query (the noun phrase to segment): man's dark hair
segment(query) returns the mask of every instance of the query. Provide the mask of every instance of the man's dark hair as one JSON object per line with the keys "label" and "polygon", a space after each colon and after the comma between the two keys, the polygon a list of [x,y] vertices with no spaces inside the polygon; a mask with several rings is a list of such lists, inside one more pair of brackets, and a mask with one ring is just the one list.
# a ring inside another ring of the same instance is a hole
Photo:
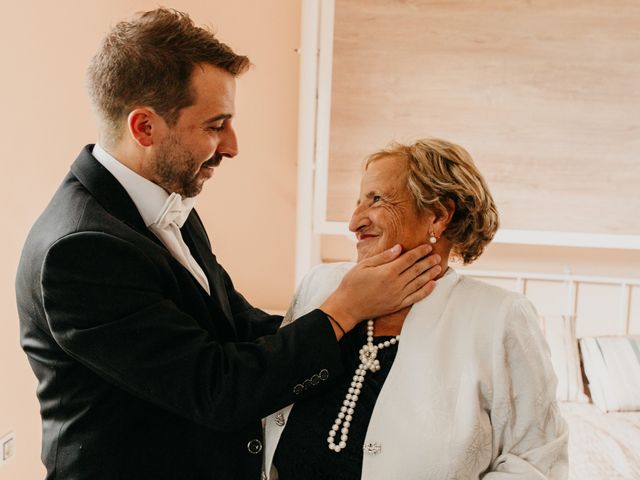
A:
{"label": "man's dark hair", "polygon": [[88,70],[88,87],[90,96],[100,118],[106,143],[110,143],[118,140],[122,134],[121,127],[123,118],[133,109],[139,106],[152,107],[171,127],[177,122],[180,110],[194,103],[195,99],[190,83],[192,71],[198,64],[209,64],[224,70],[235,76],[244,72],[251,66],[248,57],[235,54],[229,46],[217,40],[209,29],[196,26],[188,14],[170,9],[160,8],[138,14],[133,20],[119,22],[104,39],[100,48],[93,58]]}

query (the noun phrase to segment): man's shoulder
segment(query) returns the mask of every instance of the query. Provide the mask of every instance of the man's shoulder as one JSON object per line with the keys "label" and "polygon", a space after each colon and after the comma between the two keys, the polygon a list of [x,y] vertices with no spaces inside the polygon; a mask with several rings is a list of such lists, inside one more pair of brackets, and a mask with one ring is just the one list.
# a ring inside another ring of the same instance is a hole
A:
{"label": "man's shoulder", "polygon": [[25,248],[30,247],[46,248],[61,238],[85,228],[86,218],[98,219],[105,216],[102,208],[73,175],[69,173],[58,188],[48,204],[36,220],[27,237]]}
{"label": "man's shoulder", "polygon": [[95,198],[75,176],[70,172],[64,179],[49,202],[31,228],[25,240],[19,269],[24,269],[26,264],[30,271],[34,268],[39,269],[52,246],[72,237],[92,242],[96,235],[82,235],[86,233],[121,239],[133,243],[138,243],[142,241],[142,235],[111,212]]}

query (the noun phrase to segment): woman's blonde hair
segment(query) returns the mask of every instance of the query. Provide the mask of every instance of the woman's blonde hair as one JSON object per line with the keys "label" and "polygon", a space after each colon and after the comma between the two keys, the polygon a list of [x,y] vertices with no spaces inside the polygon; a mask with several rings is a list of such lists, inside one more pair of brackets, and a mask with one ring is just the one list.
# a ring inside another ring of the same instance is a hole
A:
{"label": "woman's blonde hair", "polygon": [[452,242],[452,254],[461,258],[464,264],[469,264],[479,257],[488,243],[493,239],[499,224],[497,209],[487,185],[468,152],[460,146],[441,139],[421,139],[410,145],[395,143],[369,156],[365,164],[365,169],[377,160],[391,156],[405,159],[407,163],[407,187],[414,197],[419,211],[429,211],[438,215],[446,212],[449,199],[453,201],[455,208],[452,218],[443,235]]}

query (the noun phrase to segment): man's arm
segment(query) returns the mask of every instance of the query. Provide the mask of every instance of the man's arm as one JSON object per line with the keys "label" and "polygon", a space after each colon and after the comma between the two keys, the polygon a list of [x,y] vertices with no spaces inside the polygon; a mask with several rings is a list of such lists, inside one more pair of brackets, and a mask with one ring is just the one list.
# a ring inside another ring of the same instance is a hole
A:
{"label": "man's arm", "polygon": [[224,280],[225,288],[227,292],[236,329],[239,338],[250,341],[262,336],[273,334],[278,329],[282,322],[283,317],[280,315],[271,315],[251,305],[244,297],[244,296],[235,290],[232,280],[226,271],[220,266]]}
{"label": "man's arm", "polygon": [[295,388],[321,371],[326,378],[339,375],[342,369],[339,348],[325,315],[319,311],[313,312],[295,324],[252,342],[221,343],[200,326],[196,319],[181,311],[168,295],[173,279],[133,244],[108,234],[97,232],[84,232],[66,236],[51,247],[43,264],[41,286],[48,324],[55,340],[66,353],[114,385],[138,397],[198,422],[220,430],[234,429],[291,403],[304,394]]}
{"label": "man's arm", "polygon": [[[387,250],[356,265],[346,274],[337,288],[319,308],[331,318],[331,325],[338,340],[361,321],[397,311],[425,298],[435,287],[434,279],[441,271],[439,255],[429,255],[432,246],[422,245],[400,255],[400,248]],[[246,338],[252,338],[271,333],[280,325],[281,317],[273,317],[252,306],[234,289],[230,278],[223,270],[227,291],[234,316]]]}
{"label": "man's arm", "polygon": [[[331,325],[338,340],[361,321],[401,310],[421,300],[431,293],[435,287],[435,279],[441,271],[439,255],[429,255],[432,249],[431,245],[423,244],[402,254],[402,247],[397,245],[357,264],[346,274],[338,287],[320,307],[331,320]],[[279,319],[265,318],[265,313],[253,307],[234,289],[230,278],[223,269],[224,279],[234,317],[244,338],[255,338],[260,335],[273,332]],[[198,234],[206,241],[207,247],[211,251],[211,245],[203,223],[196,211],[192,213],[197,222]]]}

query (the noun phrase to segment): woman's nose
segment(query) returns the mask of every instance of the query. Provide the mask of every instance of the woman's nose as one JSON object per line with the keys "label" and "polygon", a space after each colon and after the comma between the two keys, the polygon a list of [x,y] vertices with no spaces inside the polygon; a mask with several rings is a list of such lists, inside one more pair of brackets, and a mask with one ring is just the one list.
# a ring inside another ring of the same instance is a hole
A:
{"label": "woman's nose", "polygon": [[366,208],[359,204],[355,209],[352,215],[349,225],[349,230],[355,233],[360,229],[370,224],[370,220],[366,214]]}

